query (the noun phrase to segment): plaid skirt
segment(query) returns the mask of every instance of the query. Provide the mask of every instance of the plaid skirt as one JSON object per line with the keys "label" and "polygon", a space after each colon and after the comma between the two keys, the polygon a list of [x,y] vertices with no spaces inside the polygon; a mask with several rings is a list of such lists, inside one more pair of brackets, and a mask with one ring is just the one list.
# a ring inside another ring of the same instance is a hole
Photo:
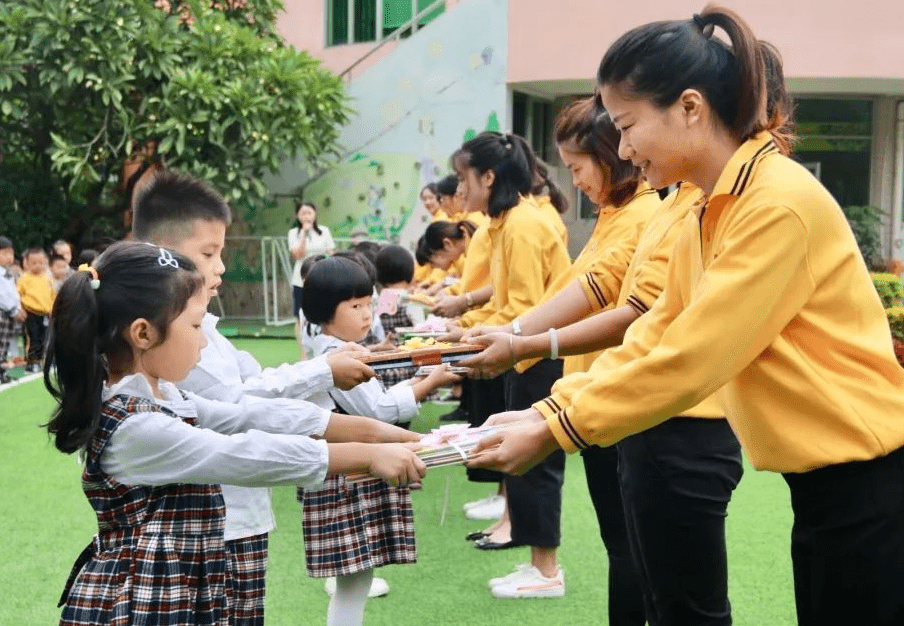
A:
{"label": "plaid skirt", "polygon": [[234,626],[264,626],[265,584],[268,556],[268,533],[226,542],[228,576],[225,590],[230,614],[229,625]]}
{"label": "plaid skirt", "polygon": [[413,515],[409,489],[405,487],[391,487],[381,480],[374,480],[348,485],[343,475],[328,476],[321,490],[299,492],[303,507],[302,516],[307,572],[311,577],[325,577],[342,576],[390,564],[408,564],[416,562],[416,554]]}
{"label": "plaid skirt", "polygon": [[12,317],[0,312],[0,371],[2,371],[3,362],[7,360],[10,347],[17,338],[18,322]]}
{"label": "plaid skirt", "polygon": [[104,625],[109,626],[129,626],[133,624],[153,624],[161,626],[227,626],[228,622],[224,605],[225,553],[222,534],[189,534],[183,535],[143,533],[139,529],[129,528],[99,534],[83,553],[76,564],[61,603],[65,600],[60,626]]}

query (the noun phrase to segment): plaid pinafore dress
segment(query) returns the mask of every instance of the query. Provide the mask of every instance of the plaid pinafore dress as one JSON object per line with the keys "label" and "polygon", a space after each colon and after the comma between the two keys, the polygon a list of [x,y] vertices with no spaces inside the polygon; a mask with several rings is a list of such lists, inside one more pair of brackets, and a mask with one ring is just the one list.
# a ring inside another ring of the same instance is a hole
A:
{"label": "plaid pinafore dress", "polygon": [[98,429],[89,444],[81,484],[98,518],[98,533],[76,562],[60,601],[63,608],[60,625],[101,624],[115,626],[144,625],[224,625],[228,624],[225,594],[226,558],[223,538],[225,509],[219,485],[175,484],[160,486],[126,486],[102,471],[99,460],[110,437],[123,420],[136,413],[159,412],[193,425],[194,418],[180,417],[147,399],[124,395],[116,395],[105,401]]}

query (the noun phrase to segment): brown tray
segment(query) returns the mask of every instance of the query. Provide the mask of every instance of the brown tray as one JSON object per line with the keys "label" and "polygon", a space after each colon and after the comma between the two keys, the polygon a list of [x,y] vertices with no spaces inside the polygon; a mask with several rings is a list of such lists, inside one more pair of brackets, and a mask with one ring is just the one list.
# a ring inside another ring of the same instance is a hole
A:
{"label": "brown tray", "polygon": [[429,365],[438,365],[444,363],[455,363],[464,359],[473,354],[482,351],[482,346],[467,344],[459,344],[448,347],[442,348],[429,347],[410,350],[398,350],[374,353],[361,357],[360,361],[369,365],[375,370],[380,370],[399,367],[417,367]]}

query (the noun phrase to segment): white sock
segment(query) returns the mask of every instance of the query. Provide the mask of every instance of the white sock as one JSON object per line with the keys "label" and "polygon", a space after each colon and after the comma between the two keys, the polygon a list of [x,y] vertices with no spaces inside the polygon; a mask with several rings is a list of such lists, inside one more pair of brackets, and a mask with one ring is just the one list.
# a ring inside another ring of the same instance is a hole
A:
{"label": "white sock", "polygon": [[327,616],[327,626],[360,626],[363,622],[364,609],[372,582],[374,573],[373,568],[350,575],[336,577],[336,591],[329,604]]}

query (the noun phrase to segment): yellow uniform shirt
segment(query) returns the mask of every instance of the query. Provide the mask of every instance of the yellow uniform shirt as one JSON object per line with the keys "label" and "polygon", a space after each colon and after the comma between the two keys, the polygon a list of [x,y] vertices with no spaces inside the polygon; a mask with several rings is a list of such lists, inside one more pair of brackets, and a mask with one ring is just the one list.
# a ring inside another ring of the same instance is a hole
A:
{"label": "yellow uniform shirt", "polygon": [[[661,203],[658,193],[643,182],[631,198],[620,208],[612,207],[601,207],[592,233],[587,243],[572,265],[570,272],[562,275],[548,289],[540,303],[545,303],[574,281],[579,280],[595,312],[612,307],[645,225]],[[586,371],[601,351],[564,357],[564,375]],[[535,358],[518,363],[515,370],[522,372],[535,363]]]}
{"label": "yellow uniform shirt", "polygon": [[431,217],[431,222],[440,221],[452,221],[451,219],[443,209],[438,209]]}
{"label": "yellow uniform shirt", "polygon": [[568,272],[571,264],[566,247],[550,220],[537,219],[538,206],[531,197],[522,197],[519,204],[500,215],[491,219],[488,229],[491,242],[490,274],[494,294],[485,307],[469,313],[478,316],[483,309],[489,309],[490,314],[478,323],[493,325],[506,324],[531,308],[540,301],[550,284],[562,274]]}
{"label": "yellow uniform shirt", "polygon": [[567,250],[568,236],[568,232],[560,214],[552,203],[550,197],[545,196],[531,196],[534,202],[535,206],[539,209],[543,219],[549,220],[550,224],[554,227],[557,234],[565,244]]}
{"label": "yellow uniform shirt", "polygon": [[51,312],[55,293],[52,278],[46,274],[35,275],[29,272],[23,272],[17,283],[17,289],[19,293],[22,307],[25,311],[37,315],[47,315]]}
{"label": "yellow uniform shirt", "polygon": [[471,238],[464,256],[464,263],[460,281],[447,290],[454,295],[461,295],[467,292],[473,292],[490,284],[490,257],[491,245],[487,221],[479,227]]}
{"label": "yellow uniform shirt", "polygon": [[605,351],[585,376],[587,384],[574,395],[571,407],[557,411],[555,395],[535,406],[543,412],[555,438],[569,452],[593,443],[607,445],[666,420],[718,391],[729,421],[755,467],[782,472],[802,472],[837,463],[876,458],[904,446],[904,370],[895,360],[888,323],[850,228],[836,202],[805,168],[778,153],[769,133],[761,133],[738,148],[722,172],[708,203],[686,216],[669,264],[666,286],[653,308],[630,327],[622,346]]}
{"label": "yellow uniform shirt", "polygon": [[[690,184],[682,184],[679,189],[664,200],[646,226],[639,240],[621,286],[615,307],[630,305],[642,315],[652,307],[664,287],[668,262],[685,218],[689,212],[697,207],[703,196],[702,191]],[[573,396],[585,383],[581,377],[566,376],[555,384],[552,390],[559,405],[569,407]],[[681,414],[690,417],[719,418],[724,417],[724,411],[716,396],[712,395]],[[592,362],[586,365],[585,371],[591,367]]]}

